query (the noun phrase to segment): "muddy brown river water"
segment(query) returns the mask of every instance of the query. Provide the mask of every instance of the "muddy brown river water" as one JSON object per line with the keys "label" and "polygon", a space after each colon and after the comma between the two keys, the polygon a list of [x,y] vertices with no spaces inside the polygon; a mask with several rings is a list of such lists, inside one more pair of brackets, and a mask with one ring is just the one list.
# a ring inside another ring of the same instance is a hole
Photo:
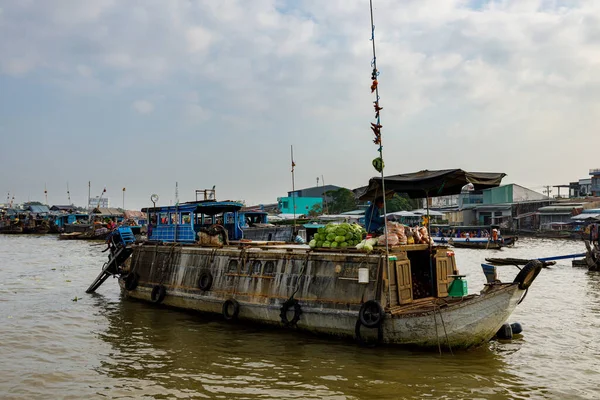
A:
{"label": "muddy brown river water", "polygon": [[[97,274],[106,257],[102,247],[85,242],[60,241],[54,236],[18,236],[0,235],[0,399],[50,399],[115,398],[200,399],[204,398],[237,399],[359,399],[439,398],[458,399],[552,398],[559,399],[600,398],[600,274],[572,268],[569,259],[542,271],[509,322],[520,322],[524,329],[522,336],[509,342],[493,341],[481,348],[454,353],[416,352],[393,348],[364,349],[347,342],[288,331],[227,324],[218,318],[160,307],[121,298],[116,281],[110,279],[92,296],[84,291]],[[583,242],[522,238],[514,248],[503,251],[456,249],[458,267],[467,277],[470,293],[479,292],[485,280],[479,264],[487,257],[539,257],[584,252]],[[518,271],[514,266],[499,266],[501,280],[512,280]]]}

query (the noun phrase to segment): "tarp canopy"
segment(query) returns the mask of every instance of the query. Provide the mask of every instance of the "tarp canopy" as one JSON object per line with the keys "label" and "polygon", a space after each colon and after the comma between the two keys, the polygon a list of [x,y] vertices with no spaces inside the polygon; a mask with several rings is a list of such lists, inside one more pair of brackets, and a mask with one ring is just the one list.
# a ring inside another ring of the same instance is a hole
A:
{"label": "tarp canopy", "polygon": [[[385,181],[386,197],[396,193],[400,194],[404,193],[411,198],[420,198],[444,196],[448,195],[459,194],[464,186],[468,184],[473,184],[475,190],[485,189],[499,186],[502,179],[507,174],[501,173],[468,172],[461,169],[450,169],[434,171],[424,170],[414,173],[394,175],[385,177]],[[360,188],[354,190],[355,196],[362,200],[372,200],[383,195],[381,177],[375,177],[370,179],[368,186]]]}
{"label": "tarp canopy", "polygon": [[123,213],[124,217],[127,219],[146,219],[146,215],[144,212],[135,210],[125,210]]}

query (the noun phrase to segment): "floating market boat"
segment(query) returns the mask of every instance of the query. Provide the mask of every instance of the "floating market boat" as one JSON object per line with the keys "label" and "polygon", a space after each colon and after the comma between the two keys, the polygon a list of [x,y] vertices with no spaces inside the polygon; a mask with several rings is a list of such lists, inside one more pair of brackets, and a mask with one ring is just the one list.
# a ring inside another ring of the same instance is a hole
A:
{"label": "floating market boat", "polygon": [[458,238],[450,238],[447,243],[452,246],[458,248],[485,249],[500,249],[507,246],[511,246],[515,243],[518,238],[516,237],[505,237],[507,238],[502,238],[495,241],[490,238],[486,238],[485,240],[458,240]]}
{"label": "floating market boat", "polygon": [[[362,343],[372,340],[379,343],[427,347],[471,347],[485,343],[493,337],[521,301],[543,266],[538,260],[528,263],[512,282],[499,282],[494,266],[483,267],[488,282],[478,294],[468,294],[464,277],[459,274],[454,255],[447,247],[428,244],[382,247],[366,252],[353,248],[323,249],[289,243],[244,240],[238,216],[243,204],[235,202],[210,200],[144,209],[150,220],[159,222],[149,230],[147,242],[135,243],[130,231],[122,226],[110,240],[110,255],[100,274],[86,292],[94,292],[109,276],[116,275],[125,298],[132,298],[183,309],[219,314],[227,321],[239,320],[257,324],[271,325],[342,337],[355,338]],[[405,193],[414,198],[424,193],[455,194],[468,182],[480,189],[497,186],[505,174],[468,173],[461,170],[444,170],[385,177],[386,194]],[[355,191],[359,197],[373,199],[382,194],[380,178],[372,178],[368,186]]]}

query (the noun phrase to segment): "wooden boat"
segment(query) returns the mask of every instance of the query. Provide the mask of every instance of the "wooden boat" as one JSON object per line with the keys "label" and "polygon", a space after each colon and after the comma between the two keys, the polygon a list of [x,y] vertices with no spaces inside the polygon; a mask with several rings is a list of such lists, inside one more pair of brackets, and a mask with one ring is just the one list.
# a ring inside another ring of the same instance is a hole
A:
{"label": "wooden boat", "polygon": [[[532,261],[531,259],[504,258],[484,258],[489,263],[495,265],[525,265]],[[557,261],[544,261],[543,266],[545,267],[555,265]]]}
{"label": "wooden boat", "polygon": [[513,236],[508,236],[500,239],[496,241],[490,239],[480,240],[465,240],[467,238],[462,238],[463,240],[459,240],[454,238],[450,238],[447,243],[452,246],[458,248],[485,249],[500,249],[509,246],[513,246],[518,238],[519,237]]}
{"label": "wooden boat", "polygon": [[60,240],[106,240],[110,233],[109,229],[104,228],[100,228],[102,229],[90,230],[84,232],[80,232],[62,233],[58,236]]}
{"label": "wooden boat", "polygon": [[[252,323],[298,329],[316,333],[356,339],[363,344],[372,338],[379,343],[425,347],[443,346],[452,348],[477,346],[490,340],[506,321],[542,268],[541,262],[533,261],[523,268],[513,282],[503,283],[499,281],[494,267],[484,269],[488,282],[478,294],[467,294],[464,280],[459,276],[453,252],[445,246],[417,245],[391,247],[387,255],[384,247],[368,253],[353,249],[312,249],[304,245],[242,242],[236,225],[237,213],[243,204],[232,202],[191,202],[173,206],[146,209],[150,220],[161,215],[169,216],[149,232],[149,241],[140,243],[116,242],[111,246],[110,256],[101,273],[86,292],[94,292],[110,275],[116,275],[121,289],[126,298],[133,298],[174,307],[222,315],[225,320],[240,320]],[[216,220],[223,221],[223,225],[212,225]],[[459,295],[455,286],[465,288]],[[185,220],[190,223],[170,223]],[[212,229],[203,230],[209,223]]]}
{"label": "wooden boat", "polygon": [[497,250],[506,246],[500,241],[494,241],[490,240],[484,241],[454,241],[453,239],[449,239],[448,243],[452,246],[458,248],[482,249],[493,249]]}
{"label": "wooden boat", "polygon": [[0,228],[0,233],[5,234],[21,234],[23,233],[23,229],[20,225],[12,224]]}
{"label": "wooden boat", "polygon": [[80,236],[84,234],[81,232],[72,232],[70,233],[61,233],[59,236],[59,240],[72,240],[79,239]]}

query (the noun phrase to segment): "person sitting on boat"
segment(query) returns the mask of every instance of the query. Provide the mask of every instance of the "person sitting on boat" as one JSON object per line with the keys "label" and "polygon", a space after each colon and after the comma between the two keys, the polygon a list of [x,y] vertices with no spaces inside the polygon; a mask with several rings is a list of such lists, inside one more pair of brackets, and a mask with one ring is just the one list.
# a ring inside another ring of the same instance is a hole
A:
{"label": "person sitting on boat", "polygon": [[367,209],[365,213],[365,227],[368,233],[379,233],[383,231],[384,223],[384,217],[382,216],[380,211],[383,207],[384,202],[382,197],[378,197]]}
{"label": "person sitting on boat", "polygon": [[493,241],[497,241],[498,239],[498,231],[495,227],[493,230],[492,228],[492,239]]}

